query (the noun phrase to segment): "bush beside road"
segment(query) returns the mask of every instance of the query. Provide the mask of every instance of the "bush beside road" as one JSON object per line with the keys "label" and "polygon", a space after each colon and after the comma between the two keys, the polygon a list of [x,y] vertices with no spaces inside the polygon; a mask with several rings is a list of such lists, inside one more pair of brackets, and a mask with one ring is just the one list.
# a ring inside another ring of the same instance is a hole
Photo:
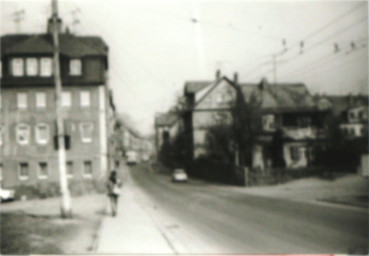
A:
{"label": "bush beside road", "polygon": [[73,219],[60,219],[60,198],[52,198],[40,200],[19,201],[3,204],[1,207],[1,254],[63,254],[92,253],[98,229],[105,211],[107,201],[105,194],[91,194],[72,198],[72,203]]}

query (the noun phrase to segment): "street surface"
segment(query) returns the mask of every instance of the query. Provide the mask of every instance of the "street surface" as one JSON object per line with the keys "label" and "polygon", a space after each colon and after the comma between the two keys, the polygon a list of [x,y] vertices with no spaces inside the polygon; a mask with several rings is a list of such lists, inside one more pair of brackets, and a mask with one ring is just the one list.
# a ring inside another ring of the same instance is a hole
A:
{"label": "street surface", "polygon": [[210,185],[191,180],[186,184],[180,184],[172,183],[169,176],[155,173],[146,163],[123,169],[122,177],[129,189],[133,192],[135,199],[151,218],[160,232],[168,242],[174,253],[204,253],[208,254],[265,253],[345,253],[368,254],[368,213],[366,209],[351,208],[301,202],[296,202],[247,194],[241,189],[236,190],[226,186]]}

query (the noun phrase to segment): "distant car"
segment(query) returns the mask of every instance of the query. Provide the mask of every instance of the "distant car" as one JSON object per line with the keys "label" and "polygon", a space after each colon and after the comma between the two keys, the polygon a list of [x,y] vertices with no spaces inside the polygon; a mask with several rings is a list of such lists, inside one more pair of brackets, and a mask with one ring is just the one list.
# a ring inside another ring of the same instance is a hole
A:
{"label": "distant car", "polygon": [[137,164],[137,161],[138,157],[136,152],[134,151],[128,151],[126,155],[126,160],[128,165],[133,165]]}
{"label": "distant car", "polygon": [[143,154],[141,158],[142,162],[148,162],[150,160],[150,156],[147,154]]}
{"label": "distant car", "polygon": [[186,182],[188,181],[188,177],[184,169],[175,169],[172,174],[172,181],[175,182]]}
{"label": "distant car", "polygon": [[0,196],[1,202],[6,201],[14,200],[15,195],[15,191],[10,189],[4,189],[0,187]]}

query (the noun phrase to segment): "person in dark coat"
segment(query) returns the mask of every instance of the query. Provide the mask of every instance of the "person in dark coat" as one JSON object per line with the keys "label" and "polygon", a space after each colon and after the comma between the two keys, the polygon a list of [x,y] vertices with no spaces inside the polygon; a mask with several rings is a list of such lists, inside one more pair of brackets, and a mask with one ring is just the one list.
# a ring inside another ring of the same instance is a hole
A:
{"label": "person in dark coat", "polygon": [[117,176],[117,172],[114,170],[112,171],[111,171],[107,184],[108,196],[110,200],[111,210],[113,218],[115,215],[116,217],[117,212],[118,198],[119,197],[122,184],[122,183]]}

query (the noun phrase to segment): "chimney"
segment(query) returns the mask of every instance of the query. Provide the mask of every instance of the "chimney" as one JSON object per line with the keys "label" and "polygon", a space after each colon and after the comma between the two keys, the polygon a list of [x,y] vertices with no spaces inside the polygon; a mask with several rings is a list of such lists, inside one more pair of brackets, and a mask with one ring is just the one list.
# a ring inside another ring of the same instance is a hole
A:
{"label": "chimney", "polygon": [[237,84],[238,84],[238,74],[236,71],[234,74],[234,83]]}
{"label": "chimney", "polygon": [[[54,19],[50,18],[48,20],[47,28],[47,32],[48,34],[52,34],[53,32],[53,20]],[[57,27],[58,33],[62,33],[62,21],[59,17],[57,20]]]}
{"label": "chimney", "polygon": [[353,107],[355,102],[354,103],[355,99],[354,101],[354,96],[350,93],[348,96],[348,101],[349,107]]}
{"label": "chimney", "polygon": [[263,90],[266,89],[267,83],[267,79],[266,78],[262,78],[262,79],[259,85],[258,84],[259,90]]}
{"label": "chimney", "polygon": [[219,80],[221,76],[221,71],[218,69],[216,72],[216,79]]}
{"label": "chimney", "polygon": [[65,29],[65,34],[69,34],[67,35],[71,34],[69,27],[67,26]]}

